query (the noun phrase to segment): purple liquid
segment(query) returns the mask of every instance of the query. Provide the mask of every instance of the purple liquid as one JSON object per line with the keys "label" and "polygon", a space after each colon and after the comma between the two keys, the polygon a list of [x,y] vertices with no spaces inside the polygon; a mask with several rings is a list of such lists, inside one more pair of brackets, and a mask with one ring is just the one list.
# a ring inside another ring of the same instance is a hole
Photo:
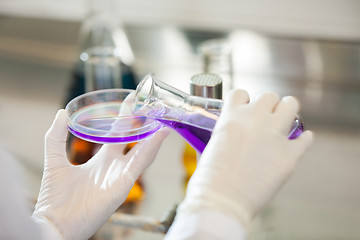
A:
{"label": "purple liquid", "polygon": [[[199,152],[202,153],[210,139],[212,133],[212,129],[206,129],[182,122],[174,120],[166,119],[155,119],[163,124],[175,130],[179,134],[193,147]],[[296,119],[293,124],[290,132],[288,138],[291,139],[295,139],[303,133],[304,129],[303,124],[300,119]],[[214,121],[211,118],[210,121]]]}
{"label": "purple liquid", "polygon": [[143,139],[149,136],[155,132],[160,129],[161,125],[152,119],[149,119],[143,116],[120,117],[116,116],[102,115],[91,116],[84,114],[78,118],[74,119],[75,124],[68,126],[69,131],[74,135],[82,139],[93,142],[98,143],[124,143],[135,142]]}
{"label": "purple liquid", "polygon": [[301,135],[304,131],[304,125],[302,121],[298,116],[294,121],[291,127],[291,130],[288,136],[288,139],[293,140],[291,139],[295,139]]}
{"label": "purple liquid", "polygon": [[209,116],[204,115],[204,112],[192,111],[194,112],[189,112],[182,109],[171,109],[167,107],[159,105],[161,106],[153,107],[145,114],[150,118],[156,120],[164,125],[173,129],[180,135],[194,148],[199,152],[202,153],[210,139],[213,129],[216,123],[216,120],[220,114],[220,110],[212,110],[208,109],[207,112]]}
{"label": "purple liquid", "polygon": [[82,133],[73,129],[70,127],[68,127],[69,131],[74,135],[82,139],[93,142],[100,143],[123,143],[136,142],[141,140],[151,135],[156,132],[159,128],[152,129],[151,131],[136,135],[126,136],[122,137],[116,136],[117,137],[105,136],[106,137],[100,136],[94,136]]}
{"label": "purple liquid", "polygon": [[193,147],[199,152],[202,153],[207,144],[210,139],[212,132],[212,130],[200,128],[186,123],[173,120],[163,119],[155,119],[157,120],[166,126],[167,126],[173,129],[179,134]]}
{"label": "purple liquid", "polygon": [[[166,107],[161,107],[157,108],[152,108],[147,114],[148,116],[173,129],[179,134],[193,147],[201,154],[205,148],[211,137],[212,131],[216,123],[217,117],[222,113],[218,110],[209,110],[208,108],[208,113],[213,116],[208,117],[202,113],[190,112],[185,111],[177,109],[173,110]],[[297,117],[293,122],[289,132],[288,139],[294,139],[301,135],[304,130],[303,124],[300,118]]]}

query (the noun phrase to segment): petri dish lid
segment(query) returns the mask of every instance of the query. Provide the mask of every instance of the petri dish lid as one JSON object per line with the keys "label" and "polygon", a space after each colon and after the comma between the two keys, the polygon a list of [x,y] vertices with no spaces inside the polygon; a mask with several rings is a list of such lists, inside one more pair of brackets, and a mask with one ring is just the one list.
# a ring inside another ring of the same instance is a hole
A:
{"label": "petri dish lid", "polygon": [[136,142],[147,138],[157,131],[162,125],[156,120],[139,115],[134,115],[132,111],[133,102],[135,91],[128,89],[105,89],[86,93],[73,99],[67,104],[66,109],[69,119],[68,124],[68,128],[71,133],[76,136],[87,141],[103,144],[114,143],[127,143]]}

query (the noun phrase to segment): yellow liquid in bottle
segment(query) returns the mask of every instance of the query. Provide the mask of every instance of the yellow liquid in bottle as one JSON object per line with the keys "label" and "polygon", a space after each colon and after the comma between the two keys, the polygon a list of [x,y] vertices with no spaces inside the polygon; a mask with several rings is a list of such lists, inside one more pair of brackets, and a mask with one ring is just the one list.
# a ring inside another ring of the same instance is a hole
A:
{"label": "yellow liquid in bottle", "polygon": [[185,191],[189,180],[193,174],[196,168],[197,164],[197,154],[195,149],[187,143],[185,143],[185,147],[183,155],[183,163],[185,171],[184,182],[184,189]]}

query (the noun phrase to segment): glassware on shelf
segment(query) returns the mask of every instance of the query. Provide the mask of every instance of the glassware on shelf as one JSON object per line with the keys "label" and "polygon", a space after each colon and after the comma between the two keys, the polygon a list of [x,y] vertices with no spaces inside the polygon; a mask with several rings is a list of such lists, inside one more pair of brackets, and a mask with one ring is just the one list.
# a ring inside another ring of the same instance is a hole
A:
{"label": "glassware on shelf", "polygon": [[232,54],[233,50],[230,41],[226,38],[216,38],[212,39],[206,40],[200,43],[197,49],[198,54],[201,60],[202,66],[202,72],[207,73],[212,73],[216,74],[220,76],[222,80],[222,85],[224,92],[225,96],[233,87],[234,76],[233,69],[233,59]]}

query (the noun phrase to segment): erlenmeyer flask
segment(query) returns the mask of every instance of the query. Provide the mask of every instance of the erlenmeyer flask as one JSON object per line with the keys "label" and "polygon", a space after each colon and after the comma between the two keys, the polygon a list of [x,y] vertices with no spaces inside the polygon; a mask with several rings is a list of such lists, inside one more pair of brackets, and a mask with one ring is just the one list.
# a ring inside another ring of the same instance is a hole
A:
{"label": "erlenmeyer flask", "polygon": [[[155,74],[149,74],[140,82],[136,90],[134,108],[134,112],[156,120],[173,129],[179,134],[192,146],[199,152],[202,153],[210,138],[214,127],[219,116],[223,105],[223,100],[193,96],[184,92],[156,79]],[[302,121],[297,116],[292,125],[288,137],[289,139],[293,139],[299,136],[304,130]]]}

